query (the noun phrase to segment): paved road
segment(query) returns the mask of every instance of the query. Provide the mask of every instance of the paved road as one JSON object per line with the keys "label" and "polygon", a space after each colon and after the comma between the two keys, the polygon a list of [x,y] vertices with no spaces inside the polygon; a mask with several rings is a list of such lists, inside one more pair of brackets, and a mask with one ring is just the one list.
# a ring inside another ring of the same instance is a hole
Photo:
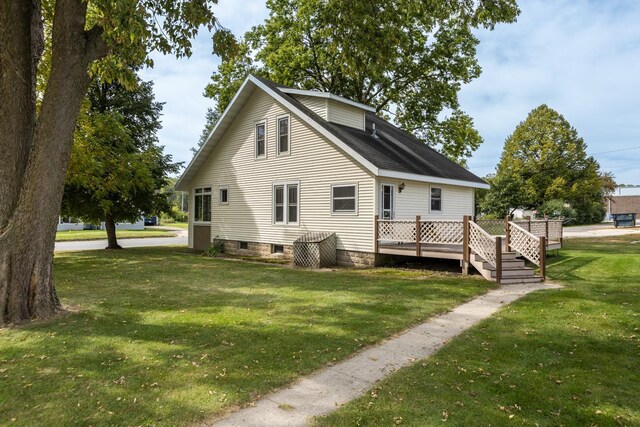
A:
{"label": "paved road", "polygon": [[[176,233],[176,237],[143,238],[121,239],[117,241],[123,248],[138,247],[162,246],[171,245],[187,245],[188,242],[187,231],[182,229],[175,229],[165,228]],[[107,245],[107,240],[93,240],[89,241],[79,241],[55,242],[55,251],[69,251],[92,250],[104,249]]]}
{"label": "paved road", "polygon": [[612,223],[603,223],[599,224],[571,227],[565,227],[563,231],[563,238],[585,238],[617,236],[631,234],[640,234],[640,227],[630,228],[615,228]]}

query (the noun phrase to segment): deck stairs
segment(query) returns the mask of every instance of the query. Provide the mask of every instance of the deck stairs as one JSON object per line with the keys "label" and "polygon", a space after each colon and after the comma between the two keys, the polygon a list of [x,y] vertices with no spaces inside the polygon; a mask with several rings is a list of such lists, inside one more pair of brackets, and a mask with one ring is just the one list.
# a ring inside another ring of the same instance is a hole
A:
{"label": "deck stairs", "polygon": [[[501,284],[539,283],[544,281],[543,277],[535,274],[534,269],[526,266],[524,260],[517,257],[516,252],[502,252],[502,266],[503,264]],[[496,281],[496,269],[488,263],[479,255],[472,251],[470,259],[471,265],[486,279],[490,281]]]}

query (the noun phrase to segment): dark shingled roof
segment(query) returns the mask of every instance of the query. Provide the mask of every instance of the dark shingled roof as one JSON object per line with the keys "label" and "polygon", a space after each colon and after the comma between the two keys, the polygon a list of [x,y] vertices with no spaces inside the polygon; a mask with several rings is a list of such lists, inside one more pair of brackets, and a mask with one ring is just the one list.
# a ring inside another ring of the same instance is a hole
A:
{"label": "dark shingled roof", "polygon": [[[487,184],[484,180],[452,161],[401,129],[378,117],[374,113],[366,112],[366,131],[346,126],[328,122],[305,106],[294,97],[279,90],[286,87],[260,77],[255,76],[263,83],[280,94],[303,111],[311,118],[379,169],[457,180]],[[372,123],[375,123],[377,137],[373,136]]]}

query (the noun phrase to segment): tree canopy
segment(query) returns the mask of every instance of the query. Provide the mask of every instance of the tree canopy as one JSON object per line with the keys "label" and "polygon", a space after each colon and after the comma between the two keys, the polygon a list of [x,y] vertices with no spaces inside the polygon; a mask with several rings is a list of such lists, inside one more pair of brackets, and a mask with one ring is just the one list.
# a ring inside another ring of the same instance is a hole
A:
{"label": "tree canopy", "polygon": [[98,223],[105,220],[109,241],[109,248],[118,248],[115,232],[115,222],[135,222],[144,214],[165,212],[170,210],[166,194],[159,191],[168,184],[168,174],[178,172],[179,164],[173,163],[171,155],[163,155],[163,147],[158,146],[157,131],[161,128],[160,117],[162,104],[154,101],[152,83],[138,80],[134,90],[128,91],[119,83],[108,83],[96,78],[91,84],[85,104],[79,118],[65,184],[62,208],[63,214],[80,218],[87,222]]}
{"label": "tree canopy", "polygon": [[577,132],[563,116],[546,105],[541,105],[531,111],[526,119],[517,126],[513,134],[507,138],[495,176],[489,180],[491,187],[482,204],[483,211],[501,215],[510,214],[511,210],[519,208],[528,209],[539,208],[547,202],[559,200],[570,205],[576,212],[576,221],[582,223],[601,221],[603,216],[602,199],[611,186],[612,175],[601,173],[598,162],[586,153],[586,144]]}
{"label": "tree canopy", "polygon": [[199,138],[198,145],[190,149],[195,156],[198,151],[204,144],[207,140],[214,128],[217,122],[220,117],[220,113],[216,109],[208,108],[205,118],[206,120],[205,126],[203,129]]}
{"label": "tree canopy", "polygon": [[204,93],[216,101],[218,113],[225,109],[244,78],[250,71],[285,85],[305,89],[327,91],[375,107],[379,115],[392,117],[396,123],[454,160],[463,161],[481,144],[482,139],[473,126],[473,120],[460,109],[458,94],[461,86],[479,76],[481,70],[476,57],[477,38],[472,31],[481,27],[491,29],[497,24],[515,21],[519,10],[514,0],[426,2],[422,0],[355,0],[347,2],[340,0],[268,0],[269,16],[264,23],[247,32],[223,57],[223,61],[214,74]]}

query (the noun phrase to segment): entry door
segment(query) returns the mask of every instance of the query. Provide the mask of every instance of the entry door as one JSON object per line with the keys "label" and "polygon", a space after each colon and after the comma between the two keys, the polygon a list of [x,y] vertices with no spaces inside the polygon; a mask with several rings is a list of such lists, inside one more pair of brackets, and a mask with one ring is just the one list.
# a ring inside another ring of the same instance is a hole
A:
{"label": "entry door", "polygon": [[389,220],[393,219],[394,215],[394,185],[382,184],[381,191],[381,209],[382,219]]}

